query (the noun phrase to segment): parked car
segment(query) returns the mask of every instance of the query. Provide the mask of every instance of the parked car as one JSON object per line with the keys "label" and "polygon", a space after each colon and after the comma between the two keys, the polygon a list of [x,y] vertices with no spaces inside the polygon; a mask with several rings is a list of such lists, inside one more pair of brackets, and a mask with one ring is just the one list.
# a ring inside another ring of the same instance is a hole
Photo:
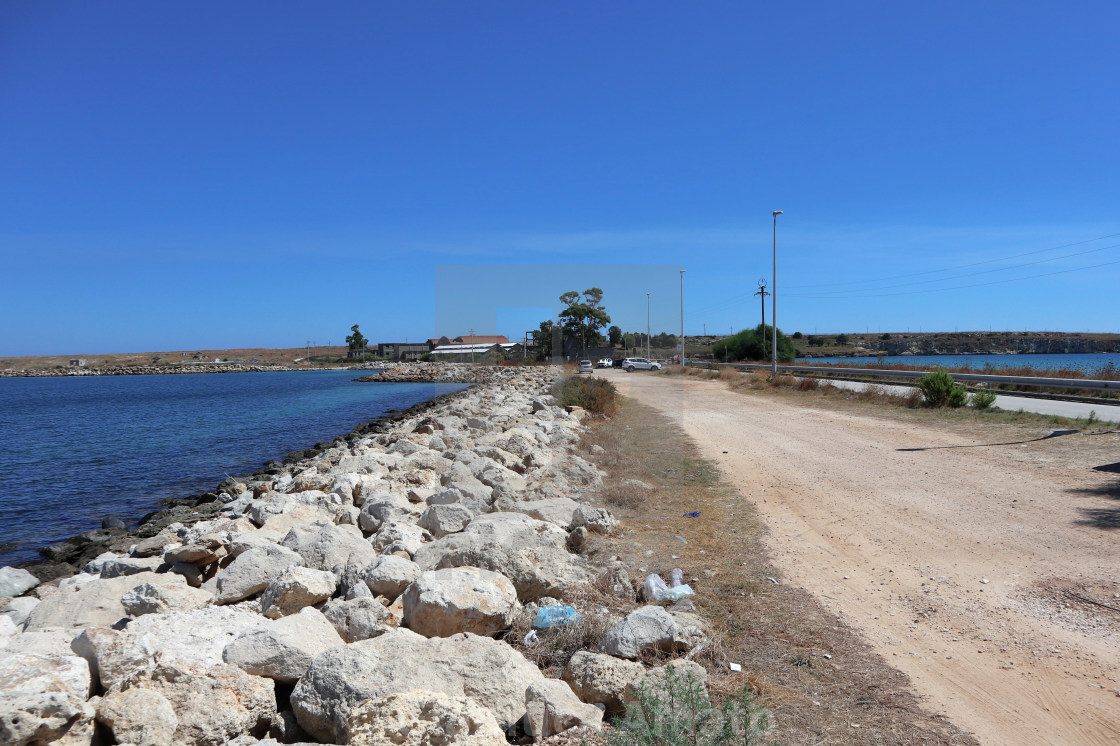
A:
{"label": "parked car", "polygon": [[622,363],[622,367],[628,372],[632,372],[635,370],[661,370],[661,364],[651,361],[645,358],[625,358]]}
{"label": "parked car", "polygon": [[613,364],[612,358],[605,358],[607,357],[600,359],[596,365],[599,368],[611,368]]}
{"label": "parked car", "polygon": [[582,374],[582,373],[593,374],[594,370],[592,363],[589,359],[580,361],[577,373]]}

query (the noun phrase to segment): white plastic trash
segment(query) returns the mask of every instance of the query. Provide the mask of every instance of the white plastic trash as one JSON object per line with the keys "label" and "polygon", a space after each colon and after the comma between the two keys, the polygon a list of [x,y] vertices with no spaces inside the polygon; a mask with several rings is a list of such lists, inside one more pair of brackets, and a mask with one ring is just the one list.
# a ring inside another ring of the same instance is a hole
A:
{"label": "white plastic trash", "polygon": [[671,602],[677,602],[693,595],[693,591],[688,584],[674,586],[663,591],[661,598],[662,601]]}
{"label": "white plastic trash", "polygon": [[657,573],[648,575],[643,585],[642,594],[642,599],[647,602],[660,602],[664,593],[668,588],[665,582]]}
{"label": "white plastic trash", "polygon": [[683,584],[683,573],[681,569],[676,568],[671,571],[671,587],[679,586]]}

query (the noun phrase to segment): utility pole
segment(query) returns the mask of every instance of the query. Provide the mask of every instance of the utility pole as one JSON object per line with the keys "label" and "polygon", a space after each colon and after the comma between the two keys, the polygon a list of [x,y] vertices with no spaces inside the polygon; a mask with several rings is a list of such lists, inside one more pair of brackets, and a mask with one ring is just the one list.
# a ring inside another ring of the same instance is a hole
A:
{"label": "utility pole", "polygon": [[646,359],[650,359],[650,298],[651,292],[647,292],[647,332],[646,343],[647,351]]}
{"label": "utility pole", "polygon": [[685,364],[684,355],[685,346],[684,327],[683,302],[683,276],[686,270],[682,269],[680,270],[681,294],[681,324],[680,347],[680,363],[683,370]]}
{"label": "utility pole", "polygon": [[773,222],[773,280],[771,288],[772,304],[772,324],[774,328],[772,347],[772,378],[776,380],[778,355],[777,344],[776,307],[776,220],[778,215],[783,214],[783,211],[777,210],[772,212]]}
{"label": "utility pole", "polygon": [[472,366],[475,362],[474,349],[474,333],[475,331],[472,327],[469,331],[471,343],[470,342],[472,361]]}
{"label": "utility pole", "polygon": [[311,341],[306,339],[305,348],[305,354],[307,362],[310,367],[310,351]]}
{"label": "utility pole", "polygon": [[765,297],[771,294],[766,291],[766,282],[765,278],[760,278],[758,281],[759,290],[754,295],[760,295],[763,342],[764,347],[766,342],[765,313]]}

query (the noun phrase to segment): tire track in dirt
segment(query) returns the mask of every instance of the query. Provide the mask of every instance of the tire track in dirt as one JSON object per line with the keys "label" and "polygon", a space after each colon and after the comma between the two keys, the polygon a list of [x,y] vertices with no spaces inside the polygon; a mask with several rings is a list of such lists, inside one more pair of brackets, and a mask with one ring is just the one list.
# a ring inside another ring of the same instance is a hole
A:
{"label": "tire track in dirt", "polygon": [[1120,741],[1120,702],[1117,666],[1120,661],[1120,636],[1108,631],[1078,629],[1035,614],[1021,600],[1039,581],[1056,577],[1077,580],[1117,576],[1115,535],[1096,527],[1077,525],[1077,510],[1067,491],[1092,478],[1054,454],[1053,440],[999,448],[942,448],[976,444],[966,435],[944,427],[791,404],[773,397],[732,393],[721,383],[674,376],[609,373],[622,391],[678,420],[706,457],[718,463],[741,493],[756,503],[770,525],[769,545],[787,580],[807,588],[845,621],[861,629],[873,646],[891,663],[909,675],[927,705],[988,744],[1114,744]]}

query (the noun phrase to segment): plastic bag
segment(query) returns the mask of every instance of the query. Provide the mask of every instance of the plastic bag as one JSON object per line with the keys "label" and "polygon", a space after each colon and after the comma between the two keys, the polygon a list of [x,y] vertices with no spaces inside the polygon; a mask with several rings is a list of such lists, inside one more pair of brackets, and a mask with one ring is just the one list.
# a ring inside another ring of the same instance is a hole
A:
{"label": "plastic bag", "polygon": [[692,596],[694,593],[690,586],[686,584],[666,589],[662,594],[661,600],[667,602],[676,602]]}
{"label": "plastic bag", "polygon": [[672,588],[683,584],[683,573],[681,569],[676,568],[671,571],[671,580],[670,584]]}
{"label": "plastic bag", "polygon": [[579,623],[582,619],[581,615],[571,606],[550,606],[540,608],[533,625],[537,629],[544,629],[571,624]]}
{"label": "plastic bag", "polygon": [[523,640],[523,644],[527,647],[537,643],[539,639],[535,630],[530,630],[525,636]]}
{"label": "plastic bag", "polygon": [[668,587],[664,580],[657,574],[650,574],[646,579],[643,585],[641,597],[644,601],[656,603],[660,601],[664,592]]}

